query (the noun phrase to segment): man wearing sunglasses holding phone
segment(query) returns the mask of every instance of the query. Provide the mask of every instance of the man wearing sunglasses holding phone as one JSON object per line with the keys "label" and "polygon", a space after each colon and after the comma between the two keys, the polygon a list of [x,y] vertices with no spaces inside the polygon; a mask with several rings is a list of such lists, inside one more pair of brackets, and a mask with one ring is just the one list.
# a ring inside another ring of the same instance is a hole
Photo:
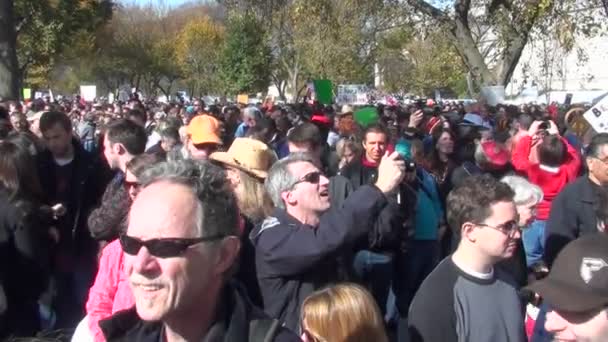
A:
{"label": "man wearing sunglasses holding phone", "polygon": [[329,180],[320,170],[317,159],[309,154],[294,153],[274,164],[264,184],[275,206],[272,215],[266,218],[262,224],[254,229],[250,235],[256,250],[256,269],[266,312],[284,322],[288,328],[297,331],[300,320],[300,306],[306,297],[319,288],[341,279],[338,265],[336,261],[354,241],[364,237],[368,234],[371,222],[377,220],[379,214],[387,205],[387,195],[397,187],[404,177],[405,163],[396,152],[381,158],[376,183],[362,186],[348,197],[341,206],[330,208],[329,189]]}
{"label": "man wearing sunglasses holding phone", "polygon": [[182,161],[161,163],[142,175],[142,189],[131,206],[128,229],[119,239],[124,253],[124,269],[136,303],[135,308],[114,314],[111,318],[100,322],[100,326],[108,342],[119,341],[139,342],[212,341],[299,341],[297,335],[288,331],[251,304],[245,292],[231,281],[240,247],[240,240],[238,236],[238,207],[224,173],[220,168],[209,163],[186,160]]}

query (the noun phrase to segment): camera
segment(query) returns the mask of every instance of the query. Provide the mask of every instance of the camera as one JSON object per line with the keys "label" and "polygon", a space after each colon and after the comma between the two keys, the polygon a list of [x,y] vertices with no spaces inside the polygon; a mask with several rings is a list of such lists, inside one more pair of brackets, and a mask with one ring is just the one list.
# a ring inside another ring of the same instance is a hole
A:
{"label": "camera", "polygon": [[416,169],[416,165],[414,161],[409,160],[405,160],[405,168],[406,172],[414,172]]}

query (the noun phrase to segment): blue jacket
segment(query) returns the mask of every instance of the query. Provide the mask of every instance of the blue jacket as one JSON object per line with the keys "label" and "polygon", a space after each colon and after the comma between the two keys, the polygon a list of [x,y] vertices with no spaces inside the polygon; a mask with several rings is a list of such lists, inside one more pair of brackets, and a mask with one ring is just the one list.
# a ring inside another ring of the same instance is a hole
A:
{"label": "blue jacket", "polygon": [[250,236],[256,249],[256,263],[257,275],[264,303],[264,309],[271,317],[276,318],[285,323],[287,328],[298,331],[301,304],[308,295],[320,288],[338,280],[338,270],[336,258],[340,255],[345,246],[366,235],[369,228],[387,203],[385,196],[374,186],[366,185],[353,192],[340,207],[331,209],[321,216],[319,225],[315,227],[301,223],[282,209],[277,208],[271,217],[267,218],[264,222],[253,230]]}

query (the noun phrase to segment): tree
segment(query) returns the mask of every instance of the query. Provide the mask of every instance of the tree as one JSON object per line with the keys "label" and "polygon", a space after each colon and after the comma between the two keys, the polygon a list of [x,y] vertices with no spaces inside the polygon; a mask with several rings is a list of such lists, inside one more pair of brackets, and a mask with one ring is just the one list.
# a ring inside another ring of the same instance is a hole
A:
{"label": "tree", "polygon": [[306,81],[316,78],[330,78],[334,83],[349,82],[371,82],[377,47],[377,34],[403,24],[404,20],[403,7],[394,1],[378,0],[277,0],[273,1],[251,0],[221,0],[220,2],[236,13],[247,9],[263,20],[268,30],[268,38],[272,53],[274,63],[270,71],[272,81],[279,90],[280,95],[284,100],[286,91],[291,91],[295,101],[300,90],[304,88]]}
{"label": "tree", "polygon": [[57,58],[69,45],[72,37],[82,32],[92,33],[111,18],[113,12],[114,4],[111,0],[14,0],[15,12],[15,19],[13,25],[17,34],[17,42],[16,47],[19,64],[19,69],[14,71],[20,81],[27,80],[30,85],[39,86],[48,86],[48,77]]}
{"label": "tree", "polygon": [[599,20],[592,16],[586,16],[583,21],[574,24],[580,9],[596,6],[596,0],[458,0],[451,2],[439,2],[442,6],[422,0],[406,0],[412,11],[413,19],[424,25],[439,27],[452,43],[478,86],[491,85],[506,85],[510,80],[533,30],[550,22],[558,22],[569,23],[569,25],[546,25],[543,34],[552,34],[549,29],[555,29],[557,33],[565,28],[572,32],[591,32],[590,28],[599,25]]}
{"label": "tree", "polygon": [[398,28],[385,33],[379,41],[379,49],[377,58],[384,85],[384,89],[390,92],[407,92],[423,96],[429,96],[434,97],[434,91],[438,89],[447,89],[459,95],[466,95],[466,70],[450,41],[438,29],[422,35],[409,28]]}
{"label": "tree", "polygon": [[17,74],[18,67],[16,51],[16,34],[14,26],[14,9],[12,0],[0,0],[0,24],[3,29],[0,32],[0,96],[5,99],[17,99],[19,90],[18,73]]}
{"label": "tree", "polygon": [[176,54],[186,82],[189,86],[191,95],[198,94],[203,95],[220,89],[219,69],[225,33],[223,27],[215,23],[209,18],[205,18],[189,21],[178,36]]}
{"label": "tree", "polygon": [[234,13],[229,17],[226,32],[226,41],[222,56],[220,67],[220,73],[224,89],[227,94],[252,93],[266,91],[269,84],[271,63],[272,61],[270,49],[267,42],[264,29],[264,25],[250,12],[242,13]]}

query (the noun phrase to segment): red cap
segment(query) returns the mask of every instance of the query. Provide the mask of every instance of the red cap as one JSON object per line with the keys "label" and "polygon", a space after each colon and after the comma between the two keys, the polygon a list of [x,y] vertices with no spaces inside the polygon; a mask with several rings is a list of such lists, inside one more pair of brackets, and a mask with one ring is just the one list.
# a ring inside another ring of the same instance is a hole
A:
{"label": "red cap", "polygon": [[494,141],[487,141],[480,144],[489,162],[494,166],[502,167],[506,165],[510,160],[510,156],[508,152],[505,148],[498,144]]}
{"label": "red cap", "polygon": [[331,125],[332,122],[331,121],[327,116],[320,114],[313,114],[312,119],[311,117],[311,122],[316,123],[327,125]]}

